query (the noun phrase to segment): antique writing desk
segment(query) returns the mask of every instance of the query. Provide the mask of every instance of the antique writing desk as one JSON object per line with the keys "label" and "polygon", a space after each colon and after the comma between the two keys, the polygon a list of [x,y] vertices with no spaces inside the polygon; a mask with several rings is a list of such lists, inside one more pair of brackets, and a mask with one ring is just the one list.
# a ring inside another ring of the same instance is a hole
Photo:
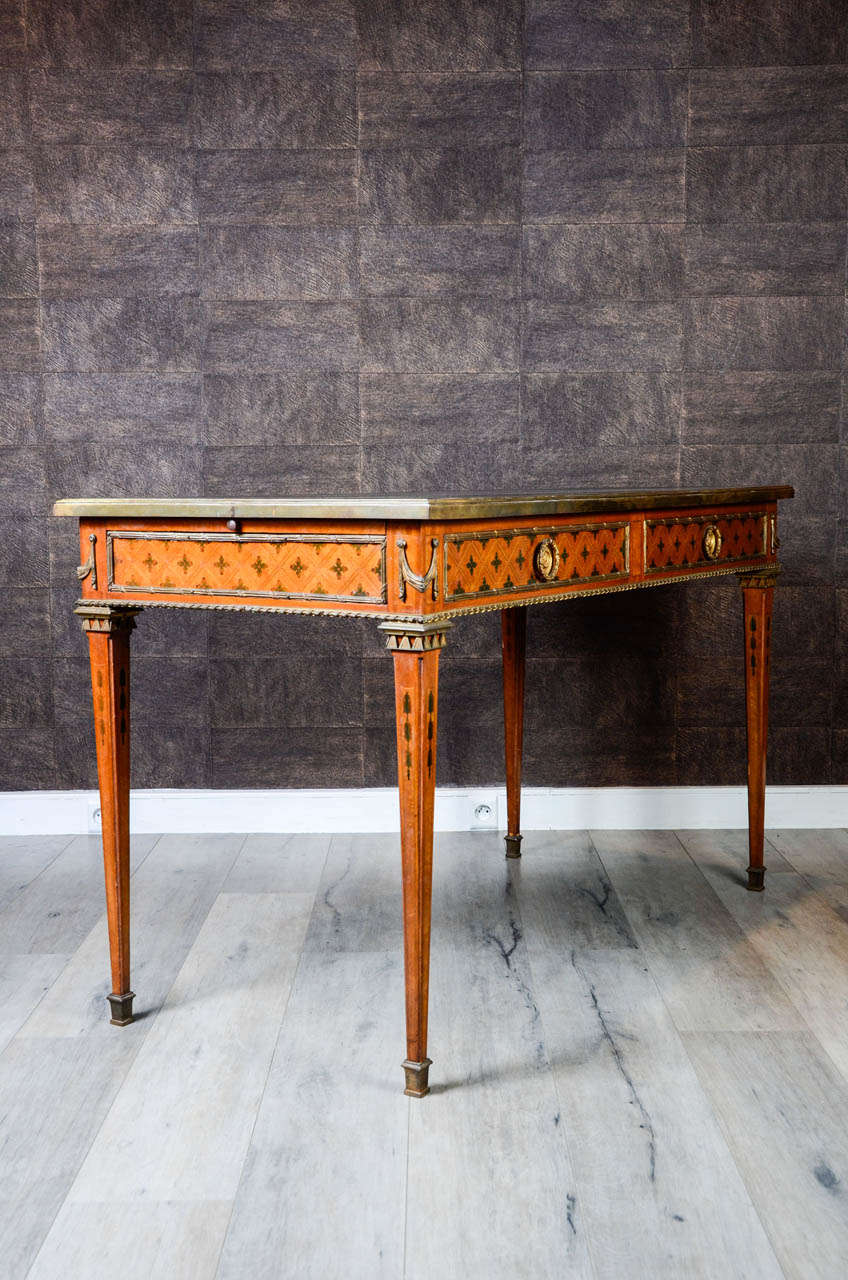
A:
{"label": "antique writing desk", "polygon": [[765,769],[771,611],[777,564],[777,501],[794,495],[790,486],[703,491],[578,493],[545,496],[501,496],[478,499],[352,498],[261,500],[67,500],[56,503],[54,514],[80,517],[81,563],[77,571],[83,594],[75,609],[89,637],[113,992],[109,997],[113,1023],[124,1026],[132,1020],[129,956],[129,854],[130,634],[140,609],[151,607],[342,614],[377,618],[394,662],[405,951],[407,1054],[404,1066],[407,1094],[420,1098],[428,1092],[427,1021],[439,653],[456,616],[501,609],[508,824],[506,856],[519,857],[526,605],[718,575],[739,573],[744,603],[744,662],[747,716],[749,827],[748,889],[762,890]]}

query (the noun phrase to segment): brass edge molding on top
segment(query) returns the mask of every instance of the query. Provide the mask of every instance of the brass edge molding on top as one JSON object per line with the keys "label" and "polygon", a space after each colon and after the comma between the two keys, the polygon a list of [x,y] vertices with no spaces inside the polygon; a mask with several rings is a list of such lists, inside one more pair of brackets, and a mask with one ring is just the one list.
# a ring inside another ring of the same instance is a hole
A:
{"label": "brass edge molding on top", "polygon": [[612,490],[605,493],[577,491],[555,493],[457,497],[390,497],[380,498],[344,495],[334,498],[291,498],[285,499],[215,498],[189,499],[67,498],[54,502],[53,515],[100,519],[146,517],[260,520],[294,520],[321,519],[336,520],[459,521],[494,518],[509,520],[645,510],[666,510],[733,505],[742,507],[761,502],[769,503],[794,496],[792,486],[748,486],[730,489]]}
{"label": "brass edge molding on top", "polygon": [[90,549],[89,555],[85,561],[76,568],[77,579],[81,582],[91,575],[91,586],[93,590],[97,590],[97,577],[95,552],[97,537],[96,533],[90,533],[89,538]]}
{"label": "brass edge molding on top", "polygon": [[[547,582],[538,579],[509,587],[502,586],[488,591],[449,592],[448,561],[449,544],[459,545],[466,541],[486,542],[496,538],[529,537],[532,543],[533,538],[540,537],[554,542],[557,536],[566,533],[592,532],[598,530],[624,530],[624,569],[619,573],[597,575],[590,581],[599,582],[619,581],[630,574],[630,521],[622,520],[551,526],[514,527],[449,533],[444,536],[444,601],[467,600],[505,593],[516,593],[537,588],[548,590],[562,584],[559,579],[553,578]],[[555,595],[546,594],[545,598],[558,599]],[[574,581],[588,581],[591,579],[577,579]],[[536,549],[531,551],[531,559]]]}
{"label": "brass edge molding on top", "polygon": [[399,570],[398,593],[401,600],[406,600],[406,586],[410,585],[422,594],[432,582],[432,598],[434,602],[438,597],[437,573],[438,569],[438,551],[439,539],[434,537],[431,541],[432,551],[430,565],[424,575],[416,574],[410,567],[406,553],[407,541],[401,538],[397,539]]}
{"label": "brass edge molding on top", "polygon": [[[107,590],[118,592],[143,591],[152,595],[211,595],[242,596],[252,598],[315,601],[325,600],[343,604],[365,602],[385,605],[388,600],[387,555],[387,537],[382,534],[287,534],[192,531],[154,532],[106,530]],[[143,587],[119,584],[114,581],[114,540],[132,540],[182,543],[187,542],[246,544],[259,542],[265,544],[305,544],[372,545],[380,547],[380,591],[378,595],[351,596],[287,591],[266,591],[250,589],[228,588],[171,587],[159,586]],[[183,607],[199,607],[186,603]]]}

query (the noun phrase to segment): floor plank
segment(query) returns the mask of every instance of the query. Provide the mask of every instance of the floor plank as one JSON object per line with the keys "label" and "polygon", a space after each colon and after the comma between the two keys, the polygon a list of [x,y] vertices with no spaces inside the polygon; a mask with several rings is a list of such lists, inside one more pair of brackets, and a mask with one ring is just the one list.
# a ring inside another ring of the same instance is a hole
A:
{"label": "floor plank", "polygon": [[[134,1011],[137,1018],[148,1017],[160,1008],[245,840],[241,835],[163,835],[131,879],[131,983],[136,995]],[[106,910],[77,950],[70,963],[20,1031],[21,1036],[70,1036],[98,1030],[113,1036],[117,1030],[110,1026],[107,995],[111,989]]]}
{"label": "floor plank", "polygon": [[522,918],[540,944],[548,943],[561,951],[564,943],[570,948],[635,948],[637,943],[618,896],[613,889],[606,871],[587,832],[533,832],[525,840],[525,854],[515,866],[516,876],[515,883],[520,893]]}
{"label": "floor plank", "polygon": [[590,1239],[596,1275],[602,1280],[652,1280],[685,1276],[719,1280],[732,1276],[779,1280],[782,1272],[675,1027],[639,951],[574,950],[565,955],[530,932],[528,936],[534,984],[560,1101],[561,1125],[567,1136],[579,1199],[577,1207]]}
{"label": "floor plank", "polygon": [[125,1204],[82,1203],[70,1202],[64,1205],[26,1280],[32,1280],[146,1280],[210,1280],[214,1275],[221,1243],[232,1208],[230,1202],[136,1202],[129,1213]]}
{"label": "floor plank", "polygon": [[13,1039],[0,1057],[0,1252],[4,1280],[23,1280],[85,1157],[138,1050],[143,1032],[139,1026],[103,1041],[81,1036],[71,1039]]}
{"label": "floor plank", "polygon": [[83,1166],[68,1197],[74,1202],[111,1201],[231,1200],[235,1193],[312,902],[311,895],[230,895],[220,895],[209,914]]}
{"label": "floor plank", "polygon": [[68,835],[31,837],[25,836],[1,835],[0,840],[0,912],[10,903],[65,850],[75,837]]}
{"label": "floor plank", "polygon": [[275,1280],[282,1275],[319,1276],[324,1280],[394,1280],[403,1274],[403,1237],[409,1100],[402,1095],[403,974],[397,924],[401,909],[398,841],[392,836],[333,838],[250,1147],[220,1265],[219,1280]]}
{"label": "floor plank", "polygon": [[62,954],[27,953],[23,955],[0,955],[0,1053],[19,1030],[53,985],[68,962],[69,956]]}
{"label": "floor plank", "polygon": [[714,864],[710,854],[703,855],[709,833],[681,833],[681,838],[719,896],[805,1020],[848,1080],[848,921],[830,902],[832,882],[819,881],[820,889],[796,872],[768,877],[765,893],[742,893]]}
{"label": "floor plank", "polygon": [[[747,868],[749,860],[748,834],[746,829],[707,830],[703,829],[689,830],[684,829],[676,833],[687,850],[698,849],[698,865],[703,869],[708,866],[734,883],[747,886]],[[764,852],[764,861],[768,873],[791,873],[796,870],[769,840],[767,831]]]}
{"label": "floor plank", "polygon": [[769,832],[769,840],[787,859],[796,870],[802,873],[820,876],[848,885],[848,831],[842,829],[824,830],[783,830]]}
{"label": "floor plank", "polygon": [[[37,952],[67,953],[75,949],[89,932],[104,909],[102,844],[99,837],[80,836],[74,838],[56,858],[0,909],[0,937],[2,950],[14,953]],[[131,866],[134,871],[155,845],[159,836],[137,835],[131,839]]]}
{"label": "floor plank", "polygon": [[687,853],[673,832],[603,832],[592,832],[592,838],[678,1030],[734,1030],[801,1029],[803,1022],[788,996]]}
{"label": "floor plank", "polygon": [[275,835],[253,834],[247,837],[223,887],[223,892],[316,892],[330,845],[331,837],[327,835]]}
{"label": "floor plank", "polygon": [[725,1135],[788,1280],[843,1280],[848,1247],[848,1085],[808,1033],[687,1033],[683,1038],[703,1086],[721,1120]]}
{"label": "floor plank", "polygon": [[435,1275],[456,1280],[494,1280],[521,1275],[544,1277],[593,1275],[581,1198],[572,1170],[551,1069],[532,985],[520,911],[522,869],[504,860],[500,841],[488,834],[461,833],[439,837],[431,971],[430,1055],[432,1092],[426,1102],[414,1102],[410,1115],[406,1264],[407,1280],[424,1280]]}

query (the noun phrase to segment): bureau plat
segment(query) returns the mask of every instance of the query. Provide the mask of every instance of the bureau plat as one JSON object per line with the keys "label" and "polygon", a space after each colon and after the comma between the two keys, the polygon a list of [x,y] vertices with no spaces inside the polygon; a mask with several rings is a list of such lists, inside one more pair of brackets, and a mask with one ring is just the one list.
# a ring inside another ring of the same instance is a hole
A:
{"label": "bureau plat", "polygon": [[778,567],[777,504],[794,492],[782,486],[715,490],[502,495],[479,498],[292,498],[276,500],[72,499],[56,502],[54,514],[79,517],[81,598],[75,607],[89,640],[111,963],[111,1021],[120,1027],[131,1022],[129,848],[130,634],[143,607],[362,615],[376,619],[393,659],[397,740],[406,1005],[405,1093],[418,1098],[428,1093],[427,1021],[439,656],[455,618],[492,609],[501,611],[508,832],[505,856],[520,856],[520,794],[527,606],[582,596],[738,573],[743,600],[749,826],[748,889],[762,891],[767,710],[772,603]]}

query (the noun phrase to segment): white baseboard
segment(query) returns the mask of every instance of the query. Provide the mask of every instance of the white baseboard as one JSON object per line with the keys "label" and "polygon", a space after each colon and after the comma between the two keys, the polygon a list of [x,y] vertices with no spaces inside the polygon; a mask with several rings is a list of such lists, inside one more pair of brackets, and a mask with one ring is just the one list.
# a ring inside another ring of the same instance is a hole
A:
{"label": "white baseboard", "polygon": [[[395,788],[361,789],[217,790],[136,790],[131,795],[131,828],[137,833],[305,833],[397,832],[398,802]],[[744,787],[524,788],[522,792],[522,830],[742,828],[747,824],[746,795]],[[0,834],[83,834],[99,831],[98,794],[86,791],[0,792]],[[766,825],[771,828],[848,828],[848,786],[774,786],[767,789]],[[506,809],[504,787],[440,788],[436,792],[435,822],[436,830],[505,829]]]}

